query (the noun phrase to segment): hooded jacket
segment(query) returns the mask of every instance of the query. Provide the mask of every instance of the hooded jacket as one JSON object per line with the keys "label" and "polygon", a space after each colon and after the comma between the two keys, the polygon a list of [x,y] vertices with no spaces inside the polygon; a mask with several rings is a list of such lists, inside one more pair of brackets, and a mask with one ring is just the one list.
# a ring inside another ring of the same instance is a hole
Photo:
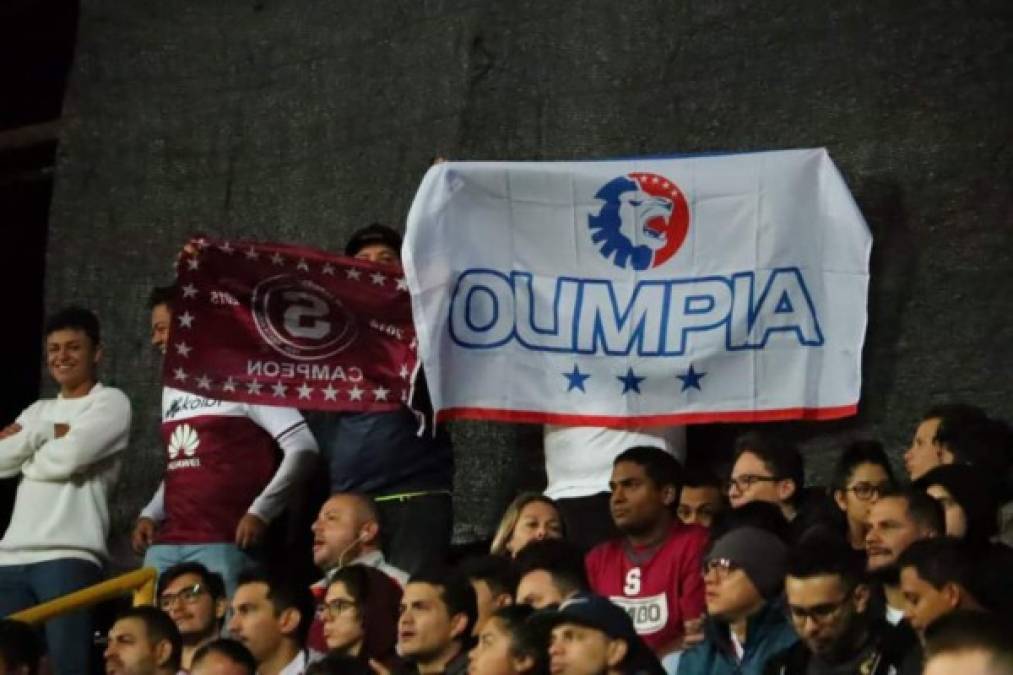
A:
{"label": "hooded jacket", "polygon": [[705,641],[683,653],[679,663],[678,675],[762,675],[766,663],[773,655],[786,649],[796,643],[798,639],[780,601],[773,601],[765,604],[762,609],[747,620],[746,640],[742,660],[737,659],[730,635],[729,624],[710,617],[705,624]]}

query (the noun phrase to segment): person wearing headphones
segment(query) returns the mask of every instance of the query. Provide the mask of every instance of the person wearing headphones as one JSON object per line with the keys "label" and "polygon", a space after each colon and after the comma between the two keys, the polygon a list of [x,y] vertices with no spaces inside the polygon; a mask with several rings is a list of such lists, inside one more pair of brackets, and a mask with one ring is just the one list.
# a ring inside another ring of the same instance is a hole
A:
{"label": "person wearing headphones", "polygon": [[[355,564],[376,568],[387,575],[402,589],[410,577],[405,571],[388,563],[381,548],[380,526],[379,517],[375,504],[368,496],[358,493],[336,493],[325,501],[311,527],[313,534],[313,563],[324,573],[324,577],[312,586],[311,591],[321,601],[334,574],[344,567]],[[310,628],[309,647],[326,651],[321,621],[316,620]]]}

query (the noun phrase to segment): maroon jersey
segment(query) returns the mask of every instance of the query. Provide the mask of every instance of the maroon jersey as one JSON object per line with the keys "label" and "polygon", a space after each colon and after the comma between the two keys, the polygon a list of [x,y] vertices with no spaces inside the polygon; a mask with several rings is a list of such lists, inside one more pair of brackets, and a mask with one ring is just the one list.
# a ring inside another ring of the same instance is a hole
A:
{"label": "maroon jersey", "polygon": [[589,552],[585,561],[589,582],[594,592],[608,598],[628,612],[638,632],[651,649],[657,652],[670,651],[671,646],[683,636],[683,621],[699,618],[705,611],[704,585],[701,570],[702,555],[708,540],[708,531],[703,527],[676,522],[672,526],[668,536],[660,545],[642,548],[633,547],[623,538],[602,543]]}
{"label": "maroon jersey", "polygon": [[211,399],[169,388],[163,390],[163,418],[161,429],[168,455],[164,484],[165,522],[159,530],[157,544],[229,543],[234,541],[237,524],[272,478],[280,458],[278,442],[293,434],[306,432],[305,420],[295,409],[263,406]]}

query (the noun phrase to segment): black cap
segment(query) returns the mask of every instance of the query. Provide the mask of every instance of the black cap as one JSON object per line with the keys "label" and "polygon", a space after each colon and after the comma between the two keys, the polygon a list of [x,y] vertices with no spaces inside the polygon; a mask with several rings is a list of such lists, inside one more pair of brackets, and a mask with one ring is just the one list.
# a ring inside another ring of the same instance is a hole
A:
{"label": "black cap", "polygon": [[383,224],[374,222],[356,231],[351,237],[345,247],[345,254],[352,257],[367,246],[377,244],[386,245],[395,251],[399,258],[402,244],[402,239],[400,234],[392,228]]}
{"label": "black cap", "polygon": [[606,598],[589,593],[579,593],[562,602],[557,609],[536,613],[538,624],[549,630],[561,624],[571,623],[599,630],[611,639],[621,639],[627,643],[627,654],[623,662],[624,671],[628,672],[649,675],[660,675],[665,672],[657,658],[637,633],[633,623],[627,612]]}

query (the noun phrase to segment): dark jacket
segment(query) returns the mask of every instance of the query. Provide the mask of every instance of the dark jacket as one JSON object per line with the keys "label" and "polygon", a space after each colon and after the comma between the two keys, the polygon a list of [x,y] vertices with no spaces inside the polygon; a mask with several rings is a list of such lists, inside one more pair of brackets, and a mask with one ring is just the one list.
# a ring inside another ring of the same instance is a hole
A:
{"label": "dark jacket", "polygon": [[[855,650],[855,654],[868,650],[866,657],[860,663],[854,664],[854,675],[887,675],[892,672],[902,672],[902,666],[912,646],[912,634],[902,628],[891,625],[885,621],[877,621],[870,629],[868,638],[860,648]],[[807,675],[813,656],[804,642],[800,641],[794,645],[773,656],[768,662],[764,670],[764,675]],[[827,672],[833,672],[832,668],[828,666]]]}
{"label": "dark jacket", "polygon": [[742,661],[737,660],[730,636],[728,624],[709,618],[705,625],[705,641],[685,651],[679,662],[678,675],[761,675],[764,665],[771,656],[797,643],[797,637],[785,613],[781,602],[772,602],[766,604],[758,613],[747,620],[747,635]]}

